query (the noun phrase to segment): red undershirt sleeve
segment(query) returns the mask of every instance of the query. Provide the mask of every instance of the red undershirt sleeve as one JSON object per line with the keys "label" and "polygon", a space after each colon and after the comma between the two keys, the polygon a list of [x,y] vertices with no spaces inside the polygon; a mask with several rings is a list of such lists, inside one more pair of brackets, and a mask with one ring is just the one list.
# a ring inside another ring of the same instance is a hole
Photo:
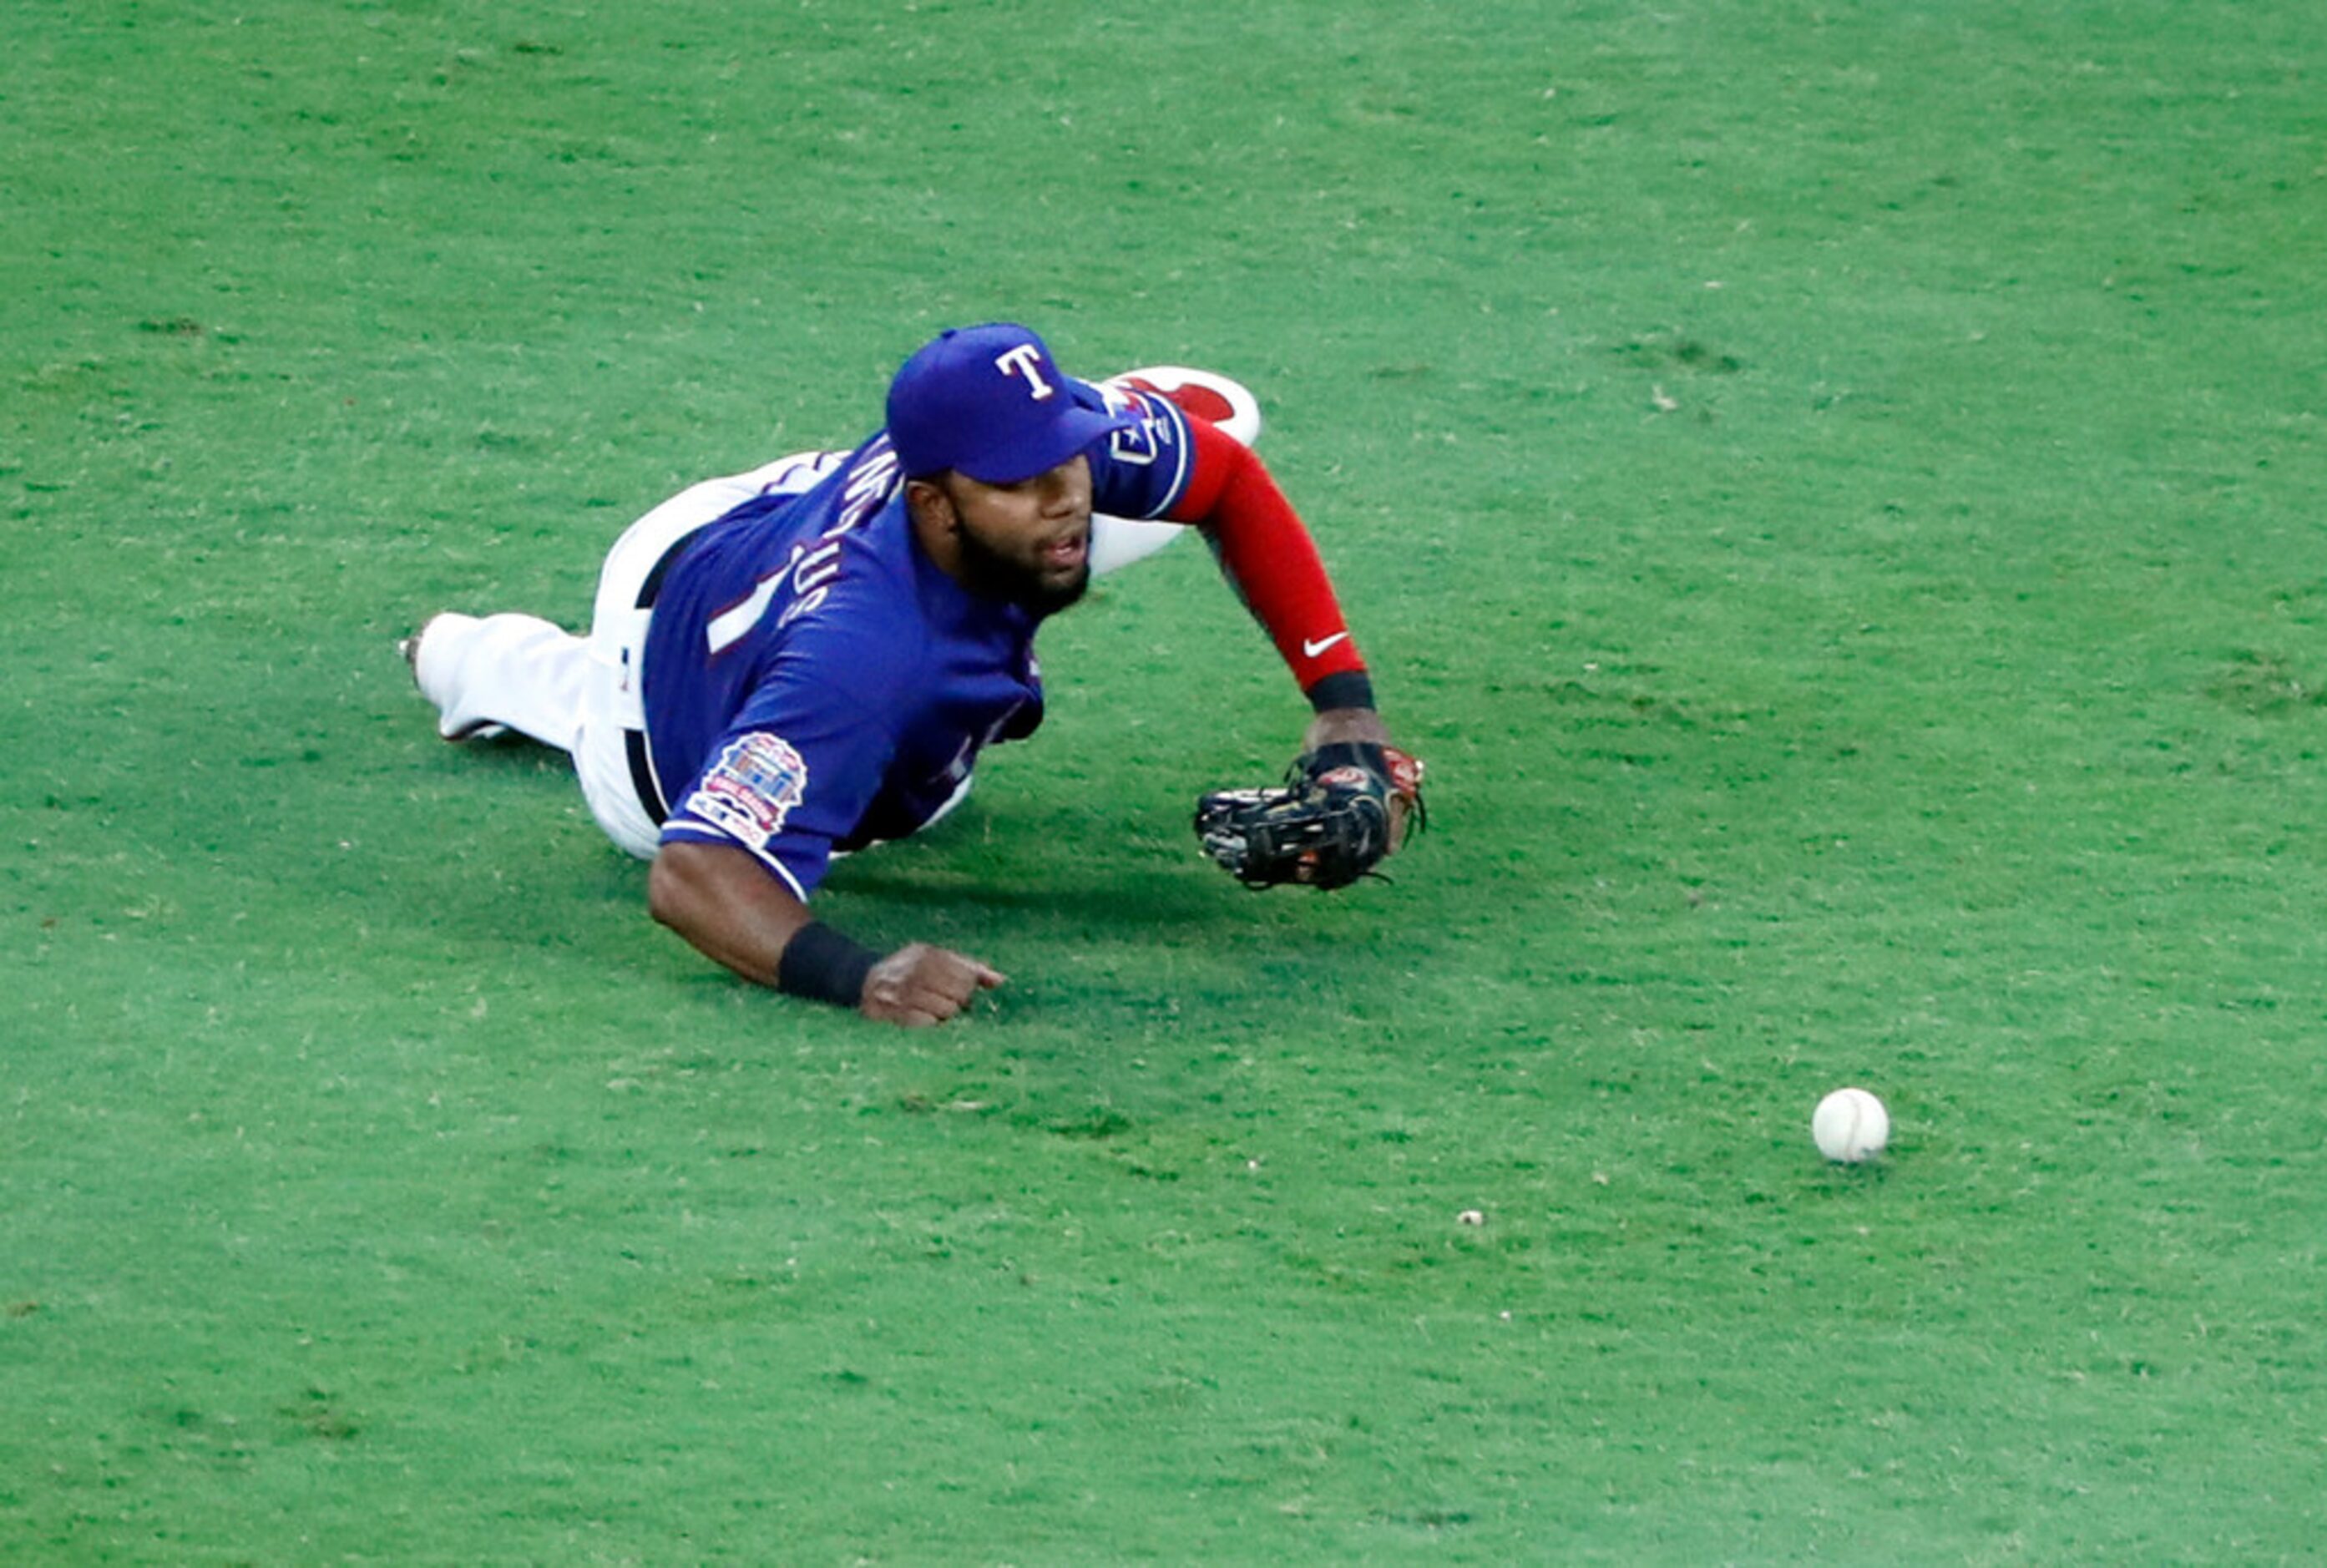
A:
{"label": "red undershirt sleeve", "polygon": [[1363,675],[1365,668],[1312,537],[1259,458],[1227,434],[1200,417],[1189,417],[1196,455],[1187,490],[1167,516],[1200,527],[1210,543],[1224,574],[1274,642],[1304,694],[1332,676]]}

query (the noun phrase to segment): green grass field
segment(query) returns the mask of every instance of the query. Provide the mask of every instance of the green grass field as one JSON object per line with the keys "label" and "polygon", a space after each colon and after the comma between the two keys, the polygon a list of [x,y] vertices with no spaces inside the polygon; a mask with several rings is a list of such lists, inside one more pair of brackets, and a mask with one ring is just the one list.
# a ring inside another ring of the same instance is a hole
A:
{"label": "green grass field", "polygon": [[[2258,1562],[2313,1560],[2327,1533],[2327,33],[2313,4],[1447,3],[1103,8],[1046,1],[574,7],[449,0],[167,6],[28,0],[0,19],[0,1557],[61,1563]],[[1198,547],[1114,579],[1043,636],[1053,717],[942,830],[842,867],[819,908],[868,941],[963,947],[1014,978],[973,1021],[913,1034],[746,990],[650,925],[641,870],[603,842],[555,758],[439,744],[392,641],[440,607],[584,615],[600,552],[623,523],[687,481],[868,432],[889,370],[937,326],[1022,318],[1082,374],[1178,360],[1239,376],[1266,406],[1266,455],[1321,539],[1397,730],[1433,765],[1435,830],[1385,883],[1334,898],[1245,894],[1198,856],[1185,820],[1201,789],[1272,778],[1298,737],[1302,703]],[[1807,1137],[1817,1097],[1851,1081],[1885,1096],[1898,1130],[1880,1165],[1828,1167]]]}

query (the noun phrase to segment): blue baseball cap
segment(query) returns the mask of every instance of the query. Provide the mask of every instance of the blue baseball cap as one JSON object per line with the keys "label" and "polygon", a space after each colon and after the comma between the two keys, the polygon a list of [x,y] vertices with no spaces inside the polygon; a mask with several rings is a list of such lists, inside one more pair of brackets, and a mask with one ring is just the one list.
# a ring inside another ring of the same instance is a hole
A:
{"label": "blue baseball cap", "polygon": [[1021,325],[993,323],[947,331],[911,356],[891,383],[886,406],[888,433],[903,473],[917,477],[952,469],[990,485],[1016,483],[1065,462],[1102,437],[1134,423],[1128,416],[1080,404],[1039,336]]}

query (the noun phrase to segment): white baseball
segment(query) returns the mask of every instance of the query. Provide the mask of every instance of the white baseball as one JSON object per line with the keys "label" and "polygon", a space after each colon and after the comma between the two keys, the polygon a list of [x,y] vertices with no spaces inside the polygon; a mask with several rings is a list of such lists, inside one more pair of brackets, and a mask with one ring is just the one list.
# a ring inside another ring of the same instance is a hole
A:
{"label": "white baseball", "polygon": [[1883,1104],[1869,1091],[1856,1087],[1844,1087],[1827,1096],[1818,1106],[1812,1120],[1812,1135],[1819,1150],[1830,1161],[1855,1164],[1872,1159],[1883,1152],[1889,1135],[1890,1121]]}

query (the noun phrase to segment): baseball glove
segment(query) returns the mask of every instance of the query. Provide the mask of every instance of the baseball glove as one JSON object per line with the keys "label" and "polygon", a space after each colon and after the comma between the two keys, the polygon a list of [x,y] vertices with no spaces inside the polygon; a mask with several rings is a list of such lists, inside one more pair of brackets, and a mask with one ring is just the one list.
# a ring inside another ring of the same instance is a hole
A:
{"label": "baseball glove", "polygon": [[1322,745],[1295,760],[1283,788],[1228,789],[1206,794],[1199,801],[1193,825],[1206,854],[1241,882],[1257,889],[1290,882],[1324,890],[1339,889],[1371,873],[1382,859],[1400,847],[1409,823],[1419,828],[1426,819],[1420,790],[1423,770],[1420,761],[1396,749],[1363,742]]}

